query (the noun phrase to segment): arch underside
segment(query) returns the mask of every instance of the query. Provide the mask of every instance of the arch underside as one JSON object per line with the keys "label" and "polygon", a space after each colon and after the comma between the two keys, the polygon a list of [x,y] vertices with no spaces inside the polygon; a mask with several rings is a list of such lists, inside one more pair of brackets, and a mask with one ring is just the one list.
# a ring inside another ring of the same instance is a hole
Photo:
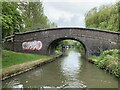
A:
{"label": "arch underside", "polygon": [[54,52],[52,51],[54,51],[56,47],[58,42],[60,42],[64,40],[71,40],[78,41],[83,47],[86,55],[87,50],[85,44],[81,41],[78,39],[73,38],[75,37],[60,37],[62,38],[58,38],[51,41],[47,48],[47,54],[51,55],[50,54]]}

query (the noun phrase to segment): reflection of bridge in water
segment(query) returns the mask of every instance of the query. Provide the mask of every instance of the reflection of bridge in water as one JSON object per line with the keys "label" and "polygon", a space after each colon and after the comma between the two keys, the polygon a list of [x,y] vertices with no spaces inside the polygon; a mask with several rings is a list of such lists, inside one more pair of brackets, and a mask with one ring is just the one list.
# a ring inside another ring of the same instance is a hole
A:
{"label": "reflection of bridge in water", "polygon": [[[84,46],[85,50],[87,56],[93,55],[97,55],[103,50],[114,49],[118,49],[119,39],[119,37],[120,33],[116,32],[105,31],[93,29],[81,28],[52,28],[54,29],[36,30],[38,31],[27,32],[19,34],[15,34],[13,37],[13,42],[11,41],[5,43],[4,46],[4,47],[15,51],[24,52],[32,53],[43,54],[49,54],[54,50],[57,45],[57,42],[68,39],[73,40],[79,41],[83,46]],[[24,46],[23,48],[23,43],[28,43]],[[33,42],[37,42],[37,44],[32,44]],[[27,47],[27,49],[23,49],[26,47]]]}

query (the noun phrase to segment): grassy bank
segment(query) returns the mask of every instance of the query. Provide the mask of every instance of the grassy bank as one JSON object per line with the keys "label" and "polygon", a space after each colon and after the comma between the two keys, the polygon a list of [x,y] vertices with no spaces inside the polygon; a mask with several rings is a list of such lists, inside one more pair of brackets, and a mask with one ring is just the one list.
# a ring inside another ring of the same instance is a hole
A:
{"label": "grassy bank", "polygon": [[119,60],[120,51],[116,49],[112,49],[114,50],[108,50],[104,51],[99,55],[101,56],[93,56],[89,58],[89,61],[93,63],[98,67],[104,69],[106,71],[107,71],[112,74],[116,76],[116,77],[120,77],[120,58]]}
{"label": "grassy bank", "polygon": [[51,57],[47,56],[32,54],[21,53],[5,50],[3,50],[2,56],[3,54],[2,61],[2,69],[1,67],[2,71],[2,75],[1,73],[0,77],[5,77],[13,74],[17,72],[31,68],[35,66],[39,66],[40,64],[50,60],[54,57]]}
{"label": "grassy bank", "polygon": [[51,57],[39,55],[33,54],[19,53],[11,51],[5,50],[3,50],[2,56],[3,54],[2,59],[2,68],[4,68],[14,65],[23,63],[33,61],[40,59],[42,60],[43,59],[48,59]]}

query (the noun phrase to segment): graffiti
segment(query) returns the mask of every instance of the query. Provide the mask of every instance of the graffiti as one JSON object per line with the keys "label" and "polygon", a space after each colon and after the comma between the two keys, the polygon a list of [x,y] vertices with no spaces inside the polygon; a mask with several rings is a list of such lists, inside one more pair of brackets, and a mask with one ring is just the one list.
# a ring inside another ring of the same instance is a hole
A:
{"label": "graffiti", "polygon": [[23,50],[41,50],[42,46],[42,42],[40,41],[32,41],[28,42],[23,42],[22,45]]}

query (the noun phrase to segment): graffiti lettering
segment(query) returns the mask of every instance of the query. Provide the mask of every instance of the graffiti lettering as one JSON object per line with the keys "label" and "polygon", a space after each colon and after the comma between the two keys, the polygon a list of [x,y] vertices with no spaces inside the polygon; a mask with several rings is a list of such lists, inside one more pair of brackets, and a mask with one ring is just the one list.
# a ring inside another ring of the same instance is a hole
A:
{"label": "graffiti lettering", "polygon": [[22,45],[23,50],[41,50],[42,46],[42,42],[40,41],[32,41],[28,42],[23,42]]}

